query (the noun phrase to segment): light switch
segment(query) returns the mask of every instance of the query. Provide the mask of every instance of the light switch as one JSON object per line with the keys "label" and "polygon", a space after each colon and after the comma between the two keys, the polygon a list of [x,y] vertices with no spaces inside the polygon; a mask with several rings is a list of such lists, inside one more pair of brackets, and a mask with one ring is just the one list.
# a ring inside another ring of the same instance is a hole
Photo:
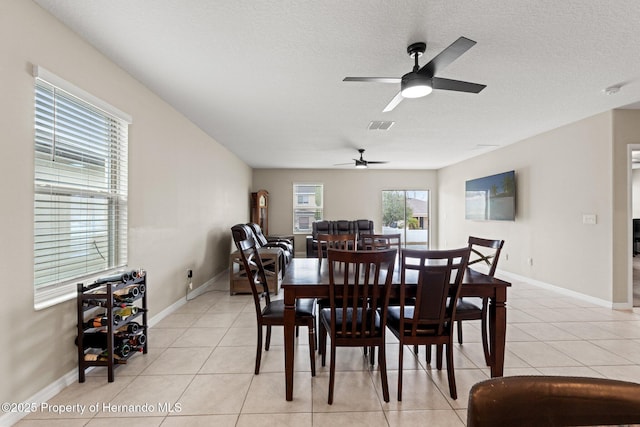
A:
{"label": "light switch", "polygon": [[595,225],[597,222],[597,215],[595,214],[583,214],[583,224],[590,225]]}

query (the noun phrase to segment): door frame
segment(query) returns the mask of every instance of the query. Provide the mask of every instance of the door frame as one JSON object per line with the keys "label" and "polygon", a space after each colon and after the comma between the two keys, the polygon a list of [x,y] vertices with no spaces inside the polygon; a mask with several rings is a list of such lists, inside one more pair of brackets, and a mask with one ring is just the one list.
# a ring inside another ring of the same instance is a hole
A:
{"label": "door frame", "polygon": [[[426,245],[428,250],[433,247],[432,235],[431,231],[432,227],[432,200],[433,192],[432,190],[423,188],[419,189],[410,189],[385,189],[381,190],[381,206],[382,210],[381,215],[382,220],[384,217],[384,192],[403,192],[405,199],[405,216],[406,218],[407,196],[406,192],[423,192],[427,193],[427,219],[428,223],[426,229],[424,229],[427,233],[427,240]],[[402,241],[402,247],[406,247],[407,243],[407,230],[406,223],[402,233],[401,243]],[[383,232],[382,228],[383,226],[383,219],[381,222],[381,232]]]}
{"label": "door frame", "polygon": [[633,290],[633,209],[633,172],[632,155],[634,151],[640,151],[640,143],[627,144],[627,207],[627,225],[628,229],[627,236],[627,251],[628,255],[627,282],[627,297],[628,305],[632,308],[634,307]]}

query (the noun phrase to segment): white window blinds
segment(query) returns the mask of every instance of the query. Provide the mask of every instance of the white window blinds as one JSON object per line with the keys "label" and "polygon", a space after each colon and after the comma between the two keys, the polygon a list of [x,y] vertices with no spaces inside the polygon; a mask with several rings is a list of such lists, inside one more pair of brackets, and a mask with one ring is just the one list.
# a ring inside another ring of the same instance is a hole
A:
{"label": "white window blinds", "polygon": [[[86,93],[59,79],[40,69],[36,76],[35,95],[34,266],[35,308],[53,304],[74,293],[76,282],[88,281],[93,277],[127,265],[127,183],[128,122],[117,114],[105,111],[103,101],[89,103],[80,97]],[[52,80],[62,84],[54,85]]]}

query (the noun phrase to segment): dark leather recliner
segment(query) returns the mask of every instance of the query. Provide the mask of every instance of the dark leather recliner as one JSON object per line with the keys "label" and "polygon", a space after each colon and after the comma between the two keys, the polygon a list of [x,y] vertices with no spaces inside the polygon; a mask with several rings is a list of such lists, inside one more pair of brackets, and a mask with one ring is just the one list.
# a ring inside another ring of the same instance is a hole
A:
{"label": "dark leather recliner", "polygon": [[322,220],[324,221],[317,221],[312,223],[312,236],[314,236],[317,238],[318,233],[319,234],[332,234],[333,232],[333,221],[326,221]]}
{"label": "dark leather recliner", "polygon": [[247,223],[246,225],[250,228],[255,238],[258,249],[263,248],[278,248],[282,249],[283,253],[283,257],[286,264],[289,263],[293,256],[293,244],[289,240],[280,238],[269,238],[265,236],[262,232],[261,228],[258,224],[254,223]]}
{"label": "dark leather recliner", "polygon": [[369,234],[374,234],[374,223],[370,220],[361,219],[359,220],[341,220],[331,221],[323,220],[312,223],[312,236],[307,236],[306,245],[306,253],[307,257],[317,257],[317,236],[320,234],[355,234],[359,235],[360,233]]}
{"label": "dark leather recliner", "polygon": [[339,220],[333,223],[333,234],[356,234],[355,221]]}

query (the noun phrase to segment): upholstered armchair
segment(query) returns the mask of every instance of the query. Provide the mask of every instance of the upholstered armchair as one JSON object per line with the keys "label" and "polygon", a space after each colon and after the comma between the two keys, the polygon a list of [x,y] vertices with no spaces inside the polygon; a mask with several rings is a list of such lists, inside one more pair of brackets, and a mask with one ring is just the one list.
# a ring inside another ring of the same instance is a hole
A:
{"label": "upholstered armchair", "polygon": [[294,255],[293,250],[293,246],[292,242],[287,239],[280,238],[266,237],[262,232],[261,228],[258,224],[254,223],[249,223],[247,224],[253,232],[258,248],[279,248],[283,250],[283,256],[286,263],[288,264]]}

